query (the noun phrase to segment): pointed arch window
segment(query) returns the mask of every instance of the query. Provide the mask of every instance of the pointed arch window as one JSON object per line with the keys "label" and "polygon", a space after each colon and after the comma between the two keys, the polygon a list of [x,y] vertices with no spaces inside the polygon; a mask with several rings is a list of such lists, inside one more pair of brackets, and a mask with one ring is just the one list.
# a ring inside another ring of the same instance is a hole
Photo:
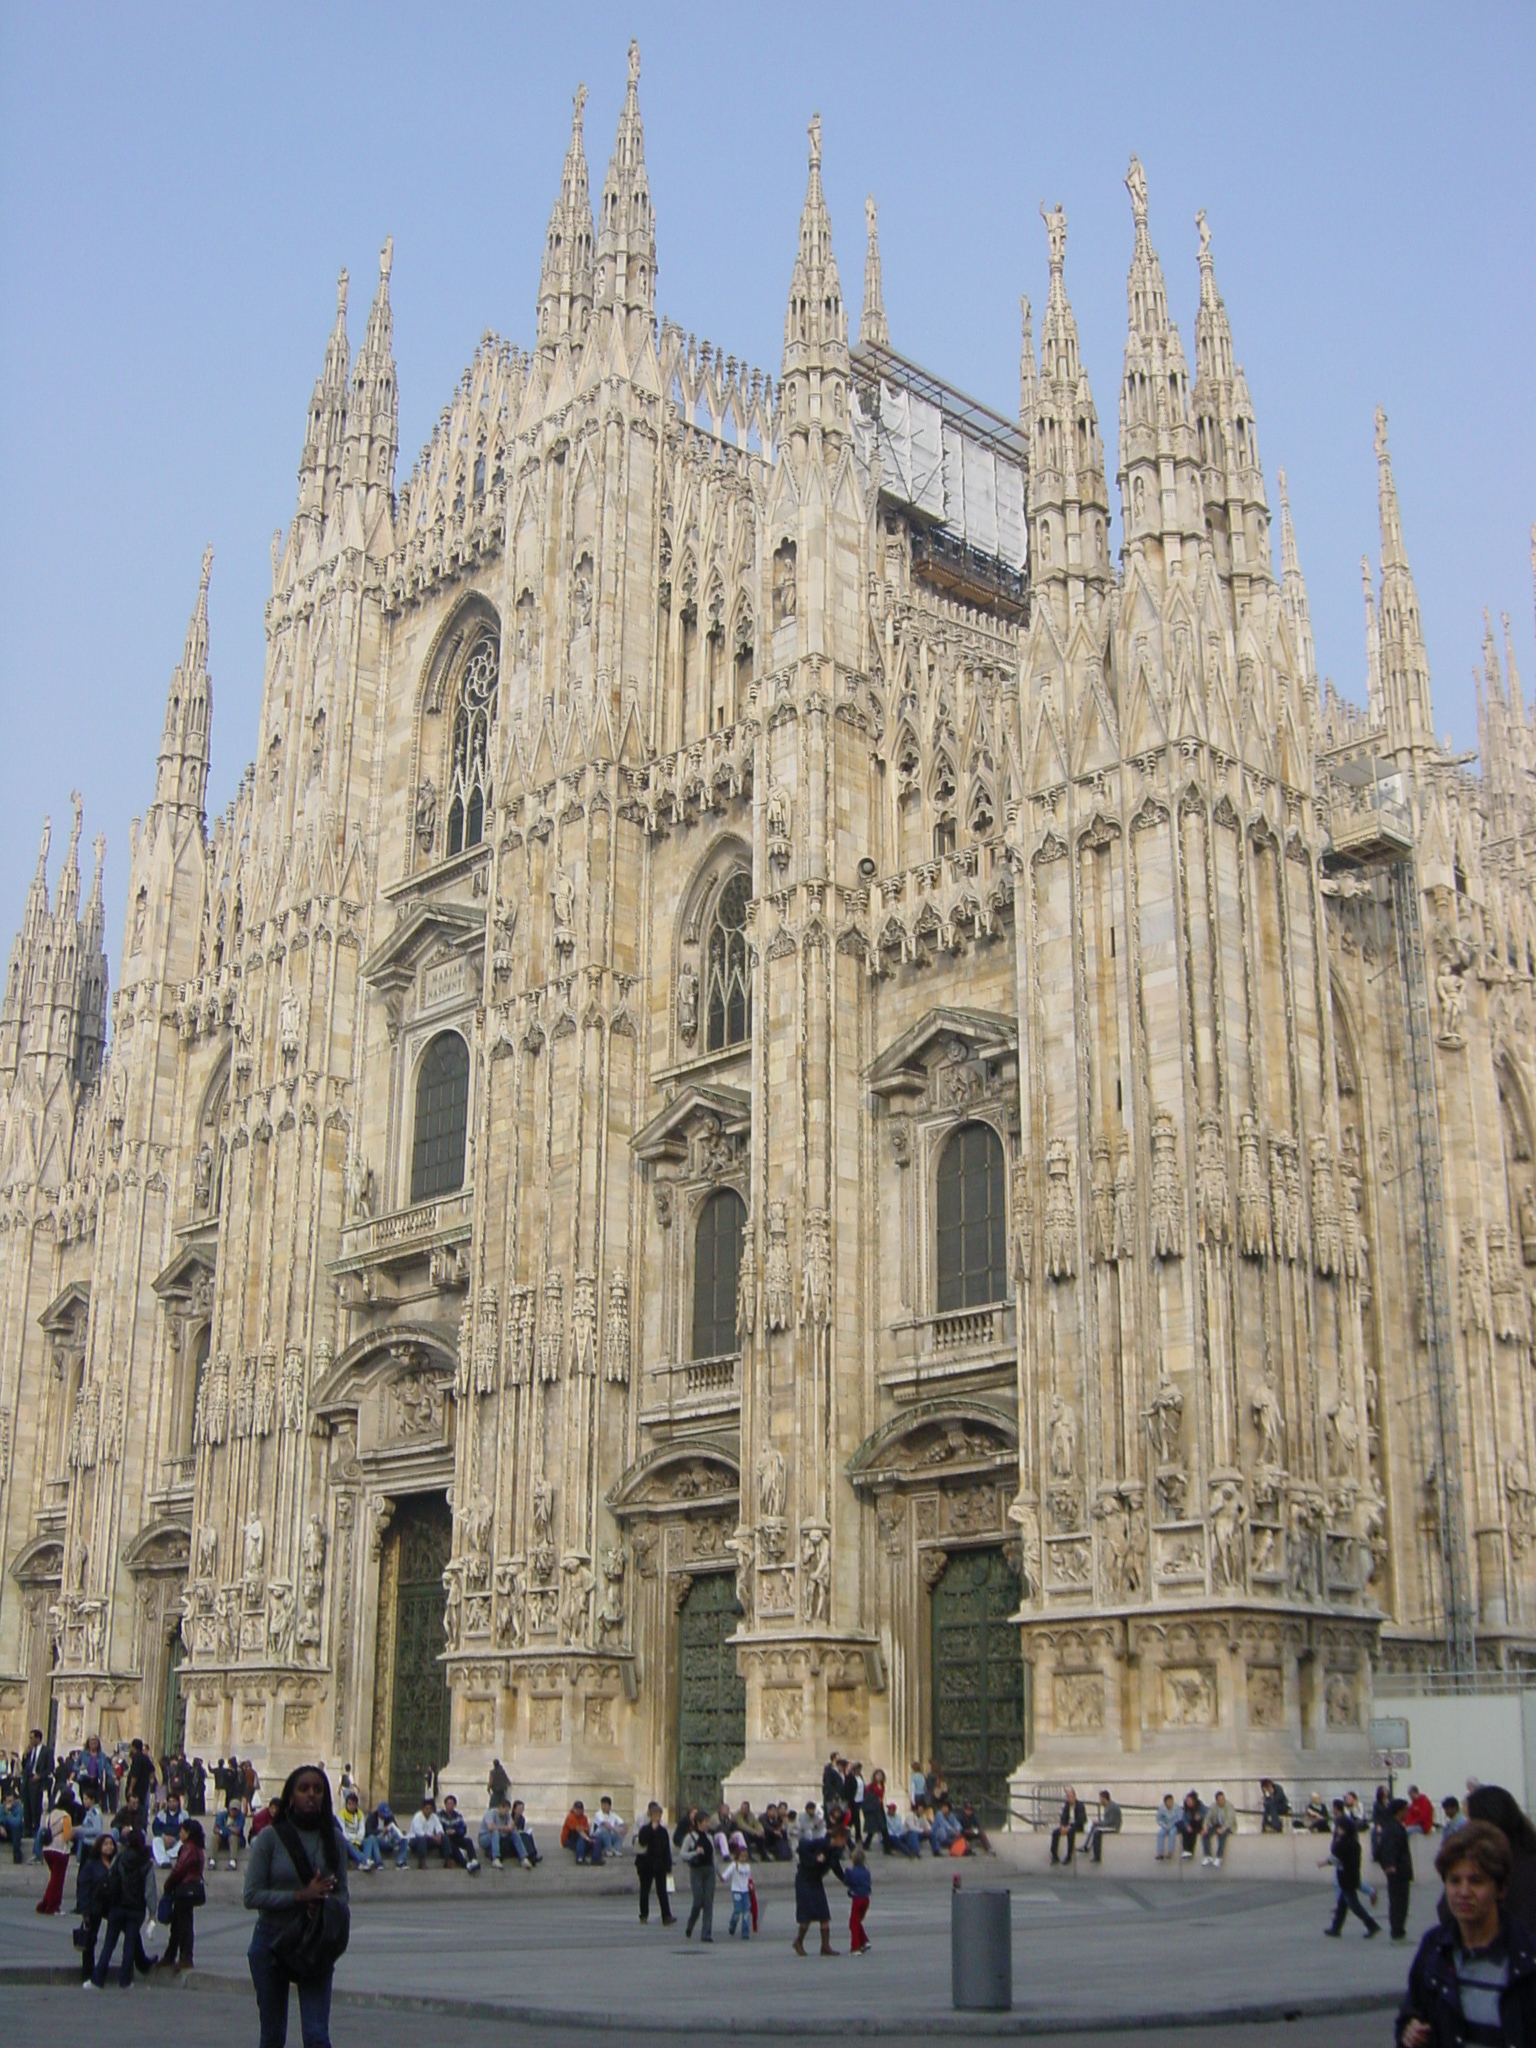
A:
{"label": "pointed arch window", "polygon": [[1005,1301],[1008,1295],[1006,1251],[1006,1187],[1003,1148],[994,1130],[982,1123],[965,1123],[953,1132],[944,1146],[937,1175],[937,1310],[943,1314]]}
{"label": "pointed arch window", "polygon": [[695,1237],[692,1357],[697,1360],[728,1356],[738,1349],[737,1310],[742,1239],[747,1212],[741,1196],[732,1189],[722,1189],[708,1197],[700,1212]]}
{"label": "pointed arch window", "polygon": [[442,1032],[430,1042],[417,1073],[410,1190],[412,1204],[458,1191],[464,1182],[470,1057],[464,1038],[455,1031]]}
{"label": "pointed arch window", "polygon": [[475,643],[462,672],[456,696],[452,727],[447,822],[447,851],[450,857],[481,843],[493,801],[491,739],[496,720],[500,646],[494,633],[484,632]]}
{"label": "pointed arch window", "polygon": [[751,896],[750,878],[743,869],[731,874],[717,897],[709,929],[705,960],[706,1049],[714,1052],[748,1040],[751,1027],[751,969],[746,933],[747,912]]}

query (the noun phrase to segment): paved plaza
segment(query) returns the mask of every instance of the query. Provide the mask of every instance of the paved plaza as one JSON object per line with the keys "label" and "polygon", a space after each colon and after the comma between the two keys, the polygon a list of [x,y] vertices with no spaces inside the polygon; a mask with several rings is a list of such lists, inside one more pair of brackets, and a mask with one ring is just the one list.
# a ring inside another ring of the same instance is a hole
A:
{"label": "paved plaza", "polygon": [[[1188,1870],[1180,1877],[1148,1868],[1043,1873],[1043,1849],[1026,1844],[1030,1868],[1006,1868],[1012,1857],[965,1865],[965,1884],[1005,1883],[1012,1892],[1015,2011],[1009,2016],[957,2016],[950,2007],[950,1866],[876,1864],[870,1959],[793,1957],[792,1890],[787,1867],[758,1870],[763,1926],[749,1946],[725,1939],[728,1910],[717,1910],[712,1947],[637,1919],[635,1884],[627,1865],[580,1873],[558,1862],[531,1873],[394,1872],[355,1880],[352,1944],[336,1975],[336,2044],[420,2036],[426,2011],[453,2013],[458,2041],[531,2023],[534,2039],[565,2028],[670,2038],[701,2026],[750,2038],[865,2031],[913,2038],[958,2028],[1072,2035],[1155,2025],[1208,2028],[1212,2044],[1237,2022],[1316,2016],[1316,2026],[1283,2025],[1288,2044],[1366,2044],[1390,2040],[1389,2007],[1401,1990],[1414,1943],[1365,1942],[1353,1927],[1338,1943],[1321,1937],[1331,1893],[1324,1887]],[[178,1998],[177,2034],[192,2041],[237,2039],[254,2021],[243,1959],[251,1921],[239,1903],[237,1873],[212,1873],[209,1904],[197,1916],[197,1978],[187,1985],[136,1984],[135,2001]],[[0,1876],[0,1969],[73,1965],[69,1918],[43,1922],[32,1912],[41,1874],[6,1866]],[[1412,1942],[1431,1919],[1438,1886],[1415,1886]],[[61,2018],[76,1989],[27,1990]],[[846,1917],[834,1899],[834,1941],[847,1950]],[[225,2006],[225,1984],[240,1986],[233,2006]],[[114,2012],[115,1978],[102,1995]]]}

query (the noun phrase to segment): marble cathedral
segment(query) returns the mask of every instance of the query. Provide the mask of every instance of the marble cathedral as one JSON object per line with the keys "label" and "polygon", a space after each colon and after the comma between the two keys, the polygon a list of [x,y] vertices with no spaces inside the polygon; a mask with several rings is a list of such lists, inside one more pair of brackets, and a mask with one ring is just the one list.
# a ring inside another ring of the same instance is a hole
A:
{"label": "marble cathedral", "polygon": [[929,1754],[993,1809],[1030,1782],[1320,1778],[1362,1767],[1375,1674],[1536,1658],[1536,1469],[1529,1346],[1536,1245],[1536,739],[1512,656],[1485,642],[1483,775],[1441,746],[1383,418],[1379,414],[1380,584],[1366,566],[1368,706],[1320,686],[1281,471],[1279,572],[1251,405],[1201,216],[1193,373],[1172,319],[1136,160],[1117,480],[1124,544],[1112,555],[1105,453],[1065,285],[1065,216],[1045,216],[1050,281],[1037,356],[1026,301],[1018,418],[996,415],[899,354],[886,326],[872,201],[858,345],[850,347],[815,123],[777,378],[659,320],[636,51],[595,216],[578,97],[527,352],[488,333],[401,484],[387,243],[359,352],[348,344],[346,276],[305,424],[295,516],[274,539],[257,753],[226,813],[209,824],[208,561],[167,702],[151,804],[133,831],[122,960],[108,1005],[100,846],[82,910],[79,813],[51,896],[46,832],[0,1015],[0,1744],[39,1724],[253,1757],[265,1777],[318,1755],[401,1802],[431,1767],[469,1794],[498,1754],[537,1816],[579,1794],[805,1796],[832,1746],[900,1773]]}

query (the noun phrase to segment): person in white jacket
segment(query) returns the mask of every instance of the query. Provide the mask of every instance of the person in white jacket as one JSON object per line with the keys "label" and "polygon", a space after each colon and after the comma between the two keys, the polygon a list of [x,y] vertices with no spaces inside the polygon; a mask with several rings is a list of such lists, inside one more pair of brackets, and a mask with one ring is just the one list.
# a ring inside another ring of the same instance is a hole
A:
{"label": "person in white jacket", "polygon": [[420,1867],[424,1868],[428,1852],[435,1853],[442,1858],[444,1851],[444,1830],[433,1799],[427,1796],[411,1822],[407,1840],[408,1853],[417,1859]]}

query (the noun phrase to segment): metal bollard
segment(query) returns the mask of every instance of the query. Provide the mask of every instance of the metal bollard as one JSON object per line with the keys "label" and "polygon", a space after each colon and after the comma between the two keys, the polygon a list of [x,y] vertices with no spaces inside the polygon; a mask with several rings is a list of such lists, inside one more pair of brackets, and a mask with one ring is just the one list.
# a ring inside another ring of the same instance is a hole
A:
{"label": "metal bollard", "polygon": [[957,1884],[952,1894],[952,2004],[956,2010],[1012,2010],[1011,1893],[1007,1889],[961,1890]]}

